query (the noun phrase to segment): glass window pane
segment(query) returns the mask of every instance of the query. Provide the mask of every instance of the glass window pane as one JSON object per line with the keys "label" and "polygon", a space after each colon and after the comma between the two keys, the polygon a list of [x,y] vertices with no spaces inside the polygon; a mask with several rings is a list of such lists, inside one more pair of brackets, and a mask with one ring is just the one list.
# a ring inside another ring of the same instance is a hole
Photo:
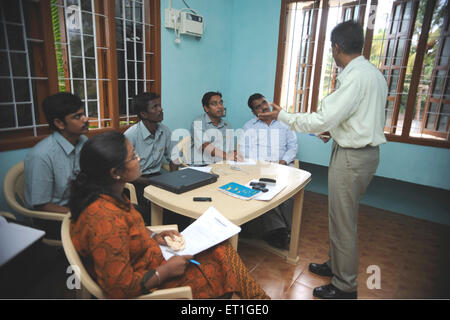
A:
{"label": "glass window pane", "polygon": [[83,79],[84,78],[83,73],[83,69],[82,58],[73,58],[71,59],[72,63],[72,77],[75,78]]}
{"label": "glass window pane", "polygon": [[10,79],[0,79],[0,89],[1,87],[0,94],[0,102],[9,102],[13,100],[12,96],[11,83]]}
{"label": "glass window pane", "polygon": [[81,8],[82,10],[91,12],[92,10],[91,4],[91,0],[80,0],[81,6]]}
{"label": "glass window pane", "polygon": [[81,100],[85,99],[84,88],[84,81],[82,80],[73,80],[73,93],[78,96]]}
{"label": "glass window pane", "polygon": [[26,54],[24,53],[15,53],[11,52],[10,55],[12,67],[13,75],[16,76],[26,77],[28,75],[27,72],[27,65]]}
{"label": "glass window pane", "polygon": [[436,118],[437,104],[435,103],[431,103],[428,114],[428,117],[426,127],[428,129],[434,130],[434,123]]}
{"label": "glass window pane", "polygon": [[88,34],[89,35],[93,35],[93,23],[92,14],[87,13],[83,12],[82,15],[83,29],[83,33],[84,35]]}
{"label": "glass window pane", "polygon": [[0,105],[0,128],[10,128],[15,127],[14,109],[13,105]]}
{"label": "glass window pane", "polygon": [[20,9],[19,5],[19,1],[14,1],[3,1],[4,5],[2,6],[4,11],[5,19],[7,22],[20,23],[21,23]]}
{"label": "glass window pane", "polygon": [[88,101],[88,117],[98,117],[98,114],[97,101]]}
{"label": "glass window pane", "polygon": [[11,50],[18,50],[25,51],[23,34],[23,29],[21,26],[11,25],[7,25],[8,41],[10,51]]}
{"label": "glass window pane", "polygon": [[135,81],[128,81],[128,97],[130,98],[136,95],[135,88]]}
{"label": "glass window pane", "polygon": [[123,16],[123,12],[122,8],[123,10],[122,1],[120,0],[115,0],[115,17],[117,17],[122,18]]}
{"label": "glass window pane", "polygon": [[28,126],[33,124],[32,119],[32,117],[31,104],[19,104],[18,106],[17,104],[17,109],[18,125],[21,126]]}
{"label": "glass window pane", "polygon": [[136,78],[135,73],[135,63],[133,62],[128,61],[127,63],[128,79],[134,79]]}
{"label": "glass window pane", "polygon": [[439,119],[438,125],[437,127],[437,131],[442,132],[447,132],[447,128],[448,120],[449,116],[445,115],[441,115]]}
{"label": "glass window pane", "polygon": [[435,79],[435,83],[434,87],[433,94],[438,96],[439,97],[442,90],[443,83],[445,78],[445,71],[439,71]]}
{"label": "glass window pane", "polygon": [[125,77],[125,64],[124,51],[118,50],[117,49],[117,54],[118,72],[118,78],[120,79],[124,79]]}
{"label": "glass window pane", "polygon": [[135,37],[136,41],[143,42],[143,36],[142,38],[143,29],[143,25],[139,23],[136,23]]}
{"label": "glass window pane", "polygon": [[141,79],[142,80],[144,79],[143,74],[144,76],[144,64],[142,63],[137,63],[137,79]]}
{"label": "glass window pane", "polygon": [[128,20],[132,20],[133,18],[133,2],[135,1],[130,0],[126,0],[125,3],[125,18]]}
{"label": "glass window pane", "polygon": [[441,57],[439,63],[439,65],[447,65],[449,60],[450,54],[450,37],[447,37],[445,40]]}
{"label": "glass window pane", "polygon": [[14,84],[15,96],[16,102],[20,102],[31,101],[31,99],[29,89],[29,84],[28,80],[16,79],[15,81],[14,79]]}
{"label": "glass window pane", "polygon": [[6,52],[0,52],[0,76],[9,76],[9,68],[8,57]]}
{"label": "glass window pane", "polygon": [[6,45],[5,41],[4,32],[3,23],[0,23],[0,49],[6,49]]}
{"label": "glass window pane", "polygon": [[121,80],[119,81],[118,82],[118,86],[119,104],[119,114],[122,115],[126,114],[126,87],[125,89],[126,82],[125,80]]}
{"label": "glass window pane", "polygon": [[116,45],[117,49],[122,49],[124,48],[123,35],[123,29],[122,20],[116,20]]}
{"label": "glass window pane", "polygon": [[127,60],[135,60],[134,53],[134,42],[128,41],[127,42]]}
{"label": "glass window pane", "polygon": [[94,58],[95,56],[94,38],[90,36],[86,36],[86,35],[82,38],[84,38],[84,51],[85,57],[90,57]]}
{"label": "glass window pane", "polygon": [[96,99],[97,97],[97,92],[96,81],[94,80],[88,80],[86,81],[87,91],[88,99]]}
{"label": "glass window pane", "polygon": [[95,59],[91,59],[87,58],[85,60],[86,74],[86,78],[89,79],[96,79],[96,66]]}
{"label": "glass window pane", "polygon": [[135,21],[140,22],[144,21],[142,19],[142,4],[141,4],[137,2],[135,2]]}
{"label": "glass window pane", "polygon": [[138,84],[138,94],[140,94],[144,92],[144,81],[138,81],[137,86]]}
{"label": "glass window pane", "polygon": [[136,43],[136,60],[139,61],[143,61],[143,44],[139,43]]}
{"label": "glass window pane", "polygon": [[80,42],[81,37],[79,34],[70,32],[69,33],[71,55],[74,56],[82,56],[81,51],[81,40]]}

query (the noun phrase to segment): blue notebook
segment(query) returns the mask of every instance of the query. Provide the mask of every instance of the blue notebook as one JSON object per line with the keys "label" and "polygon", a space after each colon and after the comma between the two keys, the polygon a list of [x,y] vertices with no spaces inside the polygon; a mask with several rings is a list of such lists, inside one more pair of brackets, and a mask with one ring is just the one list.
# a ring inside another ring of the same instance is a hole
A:
{"label": "blue notebook", "polygon": [[260,191],[249,188],[243,185],[236,183],[232,182],[227,184],[220,187],[218,189],[227,194],[241,199],[248,200],[249,200],[256,196]]}

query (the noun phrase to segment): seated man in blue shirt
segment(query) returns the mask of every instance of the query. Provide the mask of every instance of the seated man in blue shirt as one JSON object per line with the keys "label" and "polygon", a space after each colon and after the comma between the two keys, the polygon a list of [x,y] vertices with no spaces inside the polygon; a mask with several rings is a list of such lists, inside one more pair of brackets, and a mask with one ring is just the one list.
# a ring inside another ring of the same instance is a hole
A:
{"label": "seated man in blue shirt", "polygon": [[225,112],[224,104],[221,92],[208,92],[203,95],[202,102],[204,113],[193,121],[191,127],[191,163],[194,165],[205,165],[210,164],[224,160],[232,160],[234,161],[242,159],[234,147],[234,132],[231,125],[227,121],[223,119]]}
{"label": "seated man in blue shirt", "polygon": [[148,185],[148,178],[155,175],[159,175],[164,158],[169,162],[170,170],[172,171],[177,169],[177,165],[170,160],[173,144],[171,140],[171,133],[170,129],[161,123],[163,119],[163,112],[160,101],[160,95],[150,92],[145,92],[134,97],[132,105],[140,121],[126,130],[124,134],[133,146],[135,151],[140,157],[140,164],[142,176],[133,182],[136,189],[140,210],[143,215],[145,223],[149,224],[150,211],[150,206],[148,201],[143,195],[144,188]]}
{"label": "seated man in blue shirt", "polygon": [[[297,153],[297,137],[295,132],[291,131],[287,125],[277,121],[262,121],[257,118],[259,113],[270,111],[270,105],[264,96],[256,92],[248,98],[248,105],[255,117],[245,123],[243,127],[244,133],[239,140],[239,149],[246,159],[262,160],[287,165],[292,165]],[[289,241],[289,235],[291,228],[293,200],[289,199],[276,208],[250,223],[243,229],[250,235],[262,234],[264,239],[270,244],[279,248],[287,248]]]}
{"label": "seated man in blue shirt", "polygon": [[[69,189],[70,181],[75,177],[79,170],[79,157],[82,146],[89,139],[84,135],[89,131],[88,119],[85,114],[84,104],[79,97],[67,92],[60,92],[44,99],[43,108],[48,124],[54,132],[49,136],[38,143],[29,151],[24,160],[25,178],[24,195],[26,204],[29,209],[52,212],[63,213],[69,212],[67,205],[69,198]],[[43,227],[50,238],[59,238],[60,224],[52,221],[35,221],[35,225]]]}

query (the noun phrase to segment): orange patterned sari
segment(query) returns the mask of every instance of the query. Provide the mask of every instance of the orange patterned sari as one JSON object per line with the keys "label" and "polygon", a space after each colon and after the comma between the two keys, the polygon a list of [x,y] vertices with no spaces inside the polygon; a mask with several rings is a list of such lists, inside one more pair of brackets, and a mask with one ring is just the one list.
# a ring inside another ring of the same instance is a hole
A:
{"label": "orange patterned sari", "polygon": [[[82,213],[76,222],[71,222],[71,237],[75,247],[84,261],[87,269],[102,289],[108,298],[132,298],[142,294],[140,284],[143,277],[149,269],[154,269],[166,262],[156,241],[149,236],[141,216],[129,202],[125,205],[106,195],[101,195],[98,199],[87,207]],[[169,288],[189,285],[192,289],[194,298],[215,298],[233,292],[245,299],[270,299],[249,275],[240,257],[227,241],[222,243],[195,256],[196,260],[200,262],[200,266],[189,264],[184,275],[179,277],[173,278],[161,284],[160,288]]]}

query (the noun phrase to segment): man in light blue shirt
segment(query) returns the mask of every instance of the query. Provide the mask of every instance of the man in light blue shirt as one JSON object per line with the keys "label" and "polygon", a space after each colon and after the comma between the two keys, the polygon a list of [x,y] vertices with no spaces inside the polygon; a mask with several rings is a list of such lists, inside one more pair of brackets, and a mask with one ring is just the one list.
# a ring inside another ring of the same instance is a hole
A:
{"label": "man in light blue shirt", "polygon": [[152,176],[160,174],[161,167],[164,159],[169,163],[171,171],[177,169],[177,166],[169,159],[174,145],[171,139],[171,133],[170,129],[161,123],[163,119],[163,112],[160,101],[160,97],[157,93],[147,92],[138,95],[133,98],[133,108],[140,120],[138,123],[126,130],[124,134],[133,146],[135,151],[141,159],[140,165],[142,176],[133,182],[136,189],[136,193],[140,209],[146,224],[150,224],[150,203],[143,195],[144,188],[148,185],[148,178]]}
{"label": "man in light blue shirt", "polygon": [[[292,164],[297,153],[297,138],[295,132],[291,131],[288,126],[275,120],[262,121],[257,118],[259,113],[270,111],[270,107],[265,97],[259,93],[255,93],[248,98],[248,105],[252,112],[257,117],[248,121],[243,127],[244,133],[240,138],[239,143],[239,149],[243,154],[246,159],[251,159],[275,162],[285,165]],[[289,199],[276,208],[268,212],[242,228],[251,236],[255,236],[262,235],[263,239],[271,245],[279,248],[286,249],[289,243],[289,237],[291,228],[293,200]]]}
{"label": "man in light blue shirt", "polygon": [[62,92],[44,99],[43,108],[49,125],[55,132],[34,146],[24,159],[25,175],[25,187],[24,194],[26,203],[29,209],[64,213],[70,210],[65,206],[68,201],[69,183],[79,170],[79,154],[83,145],[88,140],[84,134],[88,132],[88,119],[85,114],[82,101],[70,93]]}
{"label": "man in light blue shirt", "polygon": [[203,95],[202,102],[203,108],[205,113],[198,117],[192,122],[191,129],[191,163],[194,165],[204,165],[213,163],[224,160],[231,160],[235,161],[241,159],[234,147],[234,132],[231,125],[223,119],[225,110],[221,92],[208,92]]}
{"label": "man in light blue shirt", "polygon": [[[25,177],[24,196],[27,207],[34,210],[62,213],[66,213],[70,210],[66,206],[69,199],[70,180],[74,179],[79,170],[79,155],[83,145],[87,140],[85,134],[89,131],[88,120],[85,114],[83,102],[75,95],[65,92],[61,92],[46,98],[43,102],[43,109],[50,128],[54,130],[52,134],[35,145],[27,154],[24,161]],[[45,229],[51,238],[55,238],[54,232],[59,233],[60,224],[57,226],[48,221],[35,221],[36,225]]]}
{"label": "man in light blue shirt", "polygon": [[293,163],[297,153],[297,135],[287,125],[276,120],[263,121],[258,119],[258,113],[270,111],[270,105],[262,94],[256,93],[249,97],[248,105],[255,117],[244,124],[243,128],[244,134],[241,138],[239,144],[239,149],[245,158],[255,159],[273,162],[277,162],[284,165]]}

